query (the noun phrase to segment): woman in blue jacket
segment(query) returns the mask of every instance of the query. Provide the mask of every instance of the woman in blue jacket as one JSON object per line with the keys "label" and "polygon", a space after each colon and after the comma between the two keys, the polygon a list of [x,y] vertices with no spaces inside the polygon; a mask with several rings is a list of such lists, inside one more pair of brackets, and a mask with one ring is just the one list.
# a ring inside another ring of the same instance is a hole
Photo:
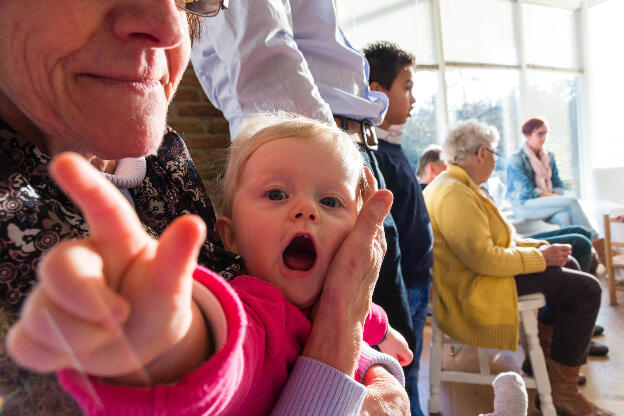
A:
{"label": "woman in blue jacket", "polygon": [[514,213],[517,218],[529,220],[541,220],[562,226],[580,225],[590,230],[592,239],[598,238],[598,234],[592,227],[576,198],[564,195],[563,183],[559,176],[554,154],[543,147],[550,127],[544,118],[535,117],[524,123],[522,127],[522,131],[526,139],[525,144],[512,154],[509,160],[507,170],[507,180],[508,184],[507,197],[511,200]]}

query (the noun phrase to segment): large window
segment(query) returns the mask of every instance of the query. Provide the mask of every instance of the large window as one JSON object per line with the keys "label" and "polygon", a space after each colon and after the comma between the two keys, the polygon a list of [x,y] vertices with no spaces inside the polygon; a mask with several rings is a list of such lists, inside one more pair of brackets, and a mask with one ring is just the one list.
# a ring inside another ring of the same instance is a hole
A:
{"label": "large window", "polygon": [[[579,162],[580,120],[579,113],[583,72],[581,66],[580,40],[581,2],[572,0],[543,1],[537,0],[392,0],[383,2],[368,0],[336,0],[340,24],[353,45],[360,49],[372,41],[387,40],[414,54],[416,58],[414,95],[416,102],[412,117],[403,128],[403,144],[415,164],[421,152],[429,144],[443,141],[449,125],[470,118],[475,118],[496,126],[501,134],[499,150],[508,156],[525,142],[520,125],[529,118],[540,114],[551,122],[551,133],[545,146],[554,152],[562,179],[569,189],[577,195],[580,191],[581,166]],[[505,181],[505,158],[497,163],[495,176]]]}

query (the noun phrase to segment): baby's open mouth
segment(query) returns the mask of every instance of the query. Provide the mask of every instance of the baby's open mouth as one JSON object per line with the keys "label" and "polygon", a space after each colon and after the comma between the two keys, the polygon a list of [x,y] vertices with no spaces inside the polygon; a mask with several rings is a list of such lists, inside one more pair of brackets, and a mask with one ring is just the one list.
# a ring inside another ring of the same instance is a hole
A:
{"label": "baby's open mouth", "polygon": [[310,270],[314,265],[317,256],[313,241],[308,235],[296,235],[284,251],[283,254],[283,260],[286,267],[293,270],[304,271]]}

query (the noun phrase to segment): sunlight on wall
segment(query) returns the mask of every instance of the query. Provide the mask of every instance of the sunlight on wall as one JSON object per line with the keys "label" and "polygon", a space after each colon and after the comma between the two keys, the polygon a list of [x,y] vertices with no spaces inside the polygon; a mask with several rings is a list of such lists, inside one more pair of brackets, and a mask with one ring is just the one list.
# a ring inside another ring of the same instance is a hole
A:
{"label": "sunlight on wall", "polygon": [[622,124],[624,113],[621,102],[624,98],[624,55],[621,51],[621,42],[624,37],[624,27],[621,20],[624,15],[624,0],[609,0],[590,9],[590,32],[589,51],[592,62],[593,74],[592,82],[595,88],[594,102],[595,106],[595,136],[592,141],[594,145],[592,149],[592,166],[604,168],[624,166],[624,128]]}

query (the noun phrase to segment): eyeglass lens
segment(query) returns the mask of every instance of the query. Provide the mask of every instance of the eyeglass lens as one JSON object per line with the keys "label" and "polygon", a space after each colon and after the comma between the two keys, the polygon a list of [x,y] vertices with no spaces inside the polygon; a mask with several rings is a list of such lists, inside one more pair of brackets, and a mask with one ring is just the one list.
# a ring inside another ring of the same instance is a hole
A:
{"label": "eyeglass lens", "polygon": [[204,17],[212,17],[217,15],[220,10],[223,6],[223,0],[200,0],[190,1],[180,0],[176,0],[177,7],[191,13]]}

